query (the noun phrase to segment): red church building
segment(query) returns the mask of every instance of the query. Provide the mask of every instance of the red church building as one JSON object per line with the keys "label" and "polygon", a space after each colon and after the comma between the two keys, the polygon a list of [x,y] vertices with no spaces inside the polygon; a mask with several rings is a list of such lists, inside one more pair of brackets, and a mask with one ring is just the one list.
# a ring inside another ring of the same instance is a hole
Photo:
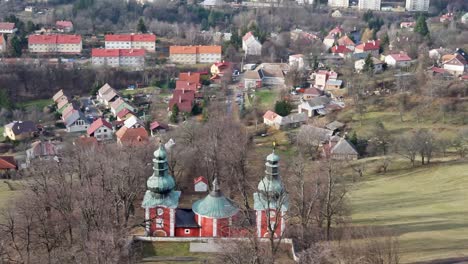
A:
{"label": "red church building", "polygon": [[[214,180],[211,192],[204,198],[193,203],[191,209],[178,208],[181,192],[175,190],[175,182],[173,177],[168,173],[167,154],[163,144],[161,143],[159,149],[154,152],[154,158],[153,175],[147,179],[147,188],[142,205],[145,210],[146,236],[185,237],[231,237],[241,235],[243,231],[233,227],[233,222],[238,219],[239,208],[234,202],[222,193],[217,179]],[[285,228],[284,217],[288,208],[288,196],[279,176],[279,158],[273,151],[266,159],[266,175],[258,185],[258,191],[254,195],[254,208],[256,212],[256,228],[258,237],[265,237],[272,233],[276,236],[282,235]]]}

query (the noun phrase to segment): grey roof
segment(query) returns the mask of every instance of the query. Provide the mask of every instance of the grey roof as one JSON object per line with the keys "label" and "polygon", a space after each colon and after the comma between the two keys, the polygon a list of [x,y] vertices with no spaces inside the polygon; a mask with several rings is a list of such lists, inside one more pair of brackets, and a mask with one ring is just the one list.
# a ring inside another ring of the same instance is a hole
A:
{"label": "grey roof", "polygon": [[281,120],[281,124],[283,125],[297,123],[306,122],[308,118],[307,119],[307,115],[304,111],[303,113],[298,113],[292,114],[282,118]]}
{"label": "grey roof", "polygon": [[106,101],[110,101],[117,96],[119,96],[116,91],[112,88],[107,91],[107,92],[102,95],[102,98]]}
{"label": "grey roof", "polygon": [[199,226],[195,221],[195,215],[192,209],[187,209],[177,208],[176,211],[175,218],[176,222],[175,223],[175,227],[195,228],[198,228]]}
{"label": "grey roof", "polygon": [[112,87],[107,83],[101,87],[98,91],[99,94],[104,94],[110,89],[112,89]]}
{"label": "grey roof", "polygon": [[17,135],[24,133],[29,133],[37,131],[37,128],[35,123],[31,121],[14,121],[10,123],[5,126],[11,128],[14,134]]}
{"label": "grey roof", "polygon": [[239,209],[231,199],[226,198],[219,188],[216,177],[213,183],[213,190],[204,198],[195,202],[192,206],[192,210],[197,214],[205,217],[218,219],[223,218],[227,218],[233,216],[238,213]]}
{"label": "grey roof", "polygon": [[321,128],[310,125],[302,125],[300,129],[299,134],[303,134],[304,136],[314,138],[318,140],[319,141],[324,142],[329,140],[333,133],[333,131],[328,129]]}
{"label": "grey roof", "polygon": [[326,84],[328,85],[332,85],[341,86],[342,84],[342,80],[335,80],[331,79],[329,80],[328,80]]}
{"label": "grey roof", "polygon": [[336,121],[336,120],[326,125],[325,127],[330,130],[334,130],[339,129],[343,127],[344,127],[344,123],[342,123],[338,121]]}
{"label": "grey roof", "polygon": [[67,127],[71,125],[75,122],[80,119],[84,121],[86,122],[84,123],[89,123],[85,116],[81,111],[77,110],[72,110],[72,112],[68,115],[64,121],[64,122]]}
{"label": "grey roof", "polygon": [[333,154],[337,154],[354,155],[358,155],[358,153],[352,144],[347,141],[347,140],[342,138],[331,150],[330,153]]}
{"label": "grey roof", "polygon": [[315,97],[311,99],[306,101],[309,105],[311,107],[323,106],[329,103],[330,103],[331,99],[325,96],[321,96],[319,97]]}

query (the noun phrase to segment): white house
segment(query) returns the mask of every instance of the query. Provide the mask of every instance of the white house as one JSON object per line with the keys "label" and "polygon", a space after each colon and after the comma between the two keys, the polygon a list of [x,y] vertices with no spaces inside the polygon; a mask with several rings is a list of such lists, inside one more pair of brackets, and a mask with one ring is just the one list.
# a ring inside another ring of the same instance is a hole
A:
{"label": "white house", "polygon": [[115,89],[114,89],[107,83],[101,87],[98,91],[97,96],[96,96],[98,101],[106,106],[108,106],[119,97],[119,96]]}
{"label": "white house", "polygon": [[298,107],[298,113],[304,113],[302,112],[306,112],[308,117],[312,117],[317,115],[321,115],[325,114],[324,108],[325,110],[326,105],[330,103],[331,99],[325,96],[319,96],[321,97],[316,97],[310,100],[304,101],[306,100],[301,100],[301,102]]}
{"label": "white house", "polygon": [[89,126],[89,122],[81,111],[74,109],[70,111],[65,115],[62,118],[66,127],[67,132],[78,132],[87,131],[87,130]]}
{"label": "white house", "polygon": [[208,190],[208,181],[205,177],[201,176],[200,176],[195,179],[194,180],[194,191],[197,192],[207,192]]}
{"label": "white house", "polygon": [[144,127],[144,122],[136,116],[133,115],[124,121],[124,126],[126,126],[128,128],[133,128]]}
{"label": "white house", "polygon": [[[379,73],[383,71],[383,62],[373,57],[372,56],[372,60],[374,65],[374,73]],[[360,73],[363,69],[365,64],[365,60],[363,59],[359,60],[358,59],[355,63],[355,68],[356,72]]]}
{"label": "white house", "polygon": [[453,57],[447,60],[443,63],[443,69],[450,73],[454,75],[461,75],[466,71],[468,67],[467,62],[463,56],[457,53],[453,55]]}
{"label": "white house", "polygon": [[254,36],[252,32],[248,32],[243,36],[242,43],[242,48],[245,52],[245,55],[254,55],[258,56],[261,55],[262,44],[258,41],[258,39]]}
{"label": "white house", "polygon": [[91,137],[95,137],[97,141],[111,140],[113,137],[113,132],[114,132],[111,124],[102,118],[98,118],[100,119],[95,120],[87,130],[87,134]]}
{"label": "white house", "polygon": [[299,70],[304,68],[304,55],[302,54],[294,54],[289,56],[289,64],[290,66]]}
{"label": "white house", "polygon": [[464,14],[461,18],[461,23],[466,24],[468,24],[468,12]]}
{"label": "white house", "polygon": [[385,64],[386,62],[389,66],[398,68],[403,67],[409,67],[411,64],[411,58],[405,53],[398,53],[396,54],[390,54],[386,56],[385,57]]}

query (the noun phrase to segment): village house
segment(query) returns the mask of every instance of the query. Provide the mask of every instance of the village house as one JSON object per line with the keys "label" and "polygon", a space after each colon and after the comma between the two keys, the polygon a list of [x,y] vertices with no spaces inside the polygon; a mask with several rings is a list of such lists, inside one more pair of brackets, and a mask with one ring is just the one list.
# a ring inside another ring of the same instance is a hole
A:
{"label": "village house", "polygon": [[337,40],[337,44],[340,46],[346,46],[348,49],[353,50],[354,50],[356,44],[355,43],[348,35],[345,35],[343,36]]}
{"label": "village house", "polygon": [[72,32],[74,30],[73,23],[71,21],[59,20],[61,21],[56,21],[55,28],[56,26],[57,31],[61,32],[68,33]]}
{"label": "village house", "polygon": [[247,55],[260,56],[261,54],[262,45],[260,42],[253,34],[253,33],[249,31],[243,36],[242,41],[242,49],[244,50],[246,57]]}
{"label": "village house", "polygon": [[310,44],[315,40],[319,40],[319,38],[317,34],[304,31],[302,29],[298,29],[296,28],[290,32],[290,37],[291,41],[302,41],[300,42],[306,44]]}
{"label": "village house", "polygon": [[346,46],[344,45],[334,45],[330,50],[332,54],[335,54],[341,57],[342,58],[347,59],[351,57],[353,53],[353,51]]}
{"label": "village house", "polygon": [[443,14],[442,17],[441,15],[439,21],[442,23],[449,22],[453,21],[454,18],[454,14],[452,13],[445,13],[447,14]]}
{"label": "village house", "polygon": [[325,96],[319,96],[321,97],[317,97],[310,99],[312,100],[301,100],[301,102],[298,107],[298,113],[303,113],[303,112],[307,113],[307,117],[312,117],[318,115],[324,115],[326,114],[325,109],[326,105],[330,103],[331,99]]}
{"label": "village house", "polygon": [[468,24],[468,12],[466,13],[462,16],[460,21],[462,22],[460,23],[467,24]]}
{"label": "village house", "polygon": [[373,40],[362,43],[356,46],[354,52],[357,53],[362,53],[371,54],[371,56],[377,56],[379,55],[380,45],[380,40]]}
{"label": "village house", "polygon": [[334,132],[332,133],[335,134],[339,132],[342,132],[343,127],[344,129],[345,124],[335,120],[335,121],[332,122],[326,125],[325,128],[330,130]]}
{"label": "village house", "polygon": [[133,128],[144,127],[145,125],[143,121],[137,117],[133,115],[124,121],[124,126],[126,126],[128,128]]}
{"label": "village house", "polygon": [[342,17],[342,13],[338,10],[336,10],[332,12],[331,17],[336,18],[340,18]]}
{"label": "village house", "polygon": [[429,58],[430,58],[436,61],[440,61],[441,60],[443,56],[448,55],[452,52],[448,49],[440,47],[441,48],[435,49],[433,49],[429,51]]}
{"label": "village house", "polygon": [[155,52],[156,48],[156,36],[153,34],[117,34],[113,35],[107,34],[105,37],[105,49],[115,49],[119,50],[126,49],[143,49],[149,52]]}
{"label": "village house", "polygon": [[0,177],[3,178],[11,178],[11,174],[15,172],[18,168],[17,164],[13,156],[0,156]]}
{"label": "village house", "polygon": [[6,51],[6,48],[7,46],[5,38],[3,34],[0,34],[0,53],[2,53]]}
{"label": "village house", "polygon": [[307,115],[304,113],[299,113],[291,114],[287,116],[281,116],[272,111],[268,110],[263,116],[264,122],[267,126],[273,127],[280,130],[298,127],[303,124],[307,122]]}
{"label": "village house", "polygon": [[92,48],[92,64],[96,66],[124,67],[139,68],[143,68],[145,65],[145,49],[106,49]]}
{"label": "village house", "polygon": [[464,56],[460,55],[459,53],[455,53],[447,58],[443,63],[443,69],[452,74],[458,76],[463,74],[468,68],[467,61]]}
{"label": "village house", "polygon": [[164,133],[169,130],[169,126],[167,124],[156,121],[153,121],[150,125],[150,132],[153,137],[159,134]]}
{"label": "village house", "polygon": [[309,100],[314,98],[317,97],[321,96],[323,93],[323,91],[314,87],[312,87],[304,90],[302,94],[302,99],[305,100]]}
{"label": "village house", "polygon": [[115,101],[110,104],[111,113],[115,116],[122,110],[125,108],[131,111],[132,112],[136,112],[137,109],[133,106],[120,97],[118,97]]}
{"label": "village house", "polygon": [[49,141],[43,141],[39,140],[32,143],[30,148],[26,150],[26,164],[28,167],[32,160],[36,159],[45,160],[49,160],[54,158],[58,155],[60,147],[57,143]]}
{"label": "village house", "polygon": [[227,80],[233,76],[234,72],[233,66],[232,63],[223,61],[221,62],[215,62],[210,68],[211,78],[209,79],[214,80],[221,78],[225,76],[229,77],[228,78]]}
{"label": "village house", "polygon": [[174,90],[173,93],[172,97],[169,102],[168,109],[168,111],[172,111],[174,105],[177,105],[178,109],[182,112],[191,113],[192,110],[195,102],[195,92],[190,90]]}
{"label": "village house", "polygon": [[89,122],[85,116],[81,111],[76,109],[72,109],[72,110],[62,116],[62,119],[66,127],[67,132],[82,132],[87,130],[89,126]]}
{"label": "village house", "polygon": [[313,142],[318,146],[325,143],[329,141],[333,134],[333,131],[331,130],[311,125],[302,125],[299,130],[299,134],[304,136],[304,137],[300,139],[303,140]]}
{"label": "village house", "polygon": [[293,68],[300,70],[303,69],[305,64],[304,63],[304,55],[302,54],[294,54],[289,56],[289,65],[292,69]]}
{"label": "village house", "polygon": [[82,40],[80,35],[54,35],[46,34],[44,35],[29,35],[28,40],[28,46],[29,52],[34,53],[64,53],[77,54],[81,53],[82,49]]}
{"label": "village house", "polygon": [[326,86],[328,80],[336,80],[337,78],[337,73],[333,71],[324,70],[320,70],[317,72],[315,72],[311,74],[311,77],[314,81],[314,87],[320,89],[320,90],[324,90]]}
{"label": "village house", "polygon": [[328,143],[323,145],[323,153],[325,157],[330,158],[336,160],[357,160],[359,155],[358,154],[357,150],[355,148],[350,142],[343,138],[341,138],[337,136],[333,136],[329,139]]}
{"label": "village house", "polygon": [[205,177],[201,176],[200,176],[194,179],[194,191],[197,192],[207,192],[208,190],[208,181]]}
{"label": "village house", "polygon": [[285,77],[290,68],[288,64],[282,63],[262,63],[253,70],[246,72],[244,76],[244,87],[249,88],[254,88],[254,87],[258,88],[264,86],[281,86],[285,84]]}
{"label": "village house", "polygon": [[37,127],[35,123],[31,121],[14,121],[4,126],[4,137],[8,137],[10,140],[14,141],[18,141],[33,137],[38,131]]}
{"label": "village house", "polygon": [[72,105],[71,101],[69,101],[68,97],[64,96],[66,97],[61,98],[57,103],[57,112],[63,115],[64,110],[70,105]]}
{"label": "village house", "polygon": [[[383,62],[378,59],[374,57],[371,57],[372,63],[373,61],[374,68],[373,70],[374,74],[377,73],[379,73],[383,71]],[[365,64],[365,59],[362,59],[355,61],[354,67],[357,73],[361,73],[364,68]]]}
{"label": "village house", "polygon": [[413,31],[416,24],[416,22],[401,22],[400,24],[400,28],[403,29],[408,29],[409,31]]}
{"label": "village house", "polygon": [[118,98],[119,98],[119,96],[116,90],[111,87],[108,83],[106,83],[99,89],[97,93],[96,98],[100,103],[106,105],[104,106],[108,106]]}
{"label": "village house", "polygon": [[200,73],[197,73],[188,72],[184,73],[179,73],[179,76],[176,82],[176,86],[175,89],[178,90],[191,90],[195,92],[199,90],[201,87],[201,77]]}
{"label": "village house", "polygon": [[388,66],[399,68],[405,68],[410,66],[412,60],[406,53],[400,52],[401,53],[394,54],[390,54],[386,56],[385,57],[385,64],[386,62]]}
{"label": "village house", "polygon": [[131,117],[131,116],[135,116],[135,113],[134,113],[128,109],[126,108],[123,109],[117,113],[117,121],[124,121]]}
{"label": "village house", "polygon": [[57,104],[61,101],[66,101],[64,100],[68,101],[68,97],[65,94],[62,89],[60,90],[55,94],[54,94],[53,98],[52,98],[55,104]]}
{"label": "village house", "polygon": [[171,62],[175,63],[186,64],[209,63],[214,63],[222,60],[221,55],[222,57],[222,51],[221,46],[169,46],[169,58]]}
{"label": "village house", "polygon": [[0,22],[0,34],[12,34],[16,32],[17,30],[15,23],[4,22]]}
{"label": "village house", "polygon": [[99,141],[111,140],[113,136],[113,130],[112,125],[101,117],[94,121],[87,130],[87,133],[89,137],[94,137]]}
{"label": "village house", "polygon": [[327,49],[330,48],[335,45],[336,40],[344,34],[344,30],[339,26],[337,26],[329,32],[327,36],[324,38],[323,43],[326,47]]}
{"label": "village house", "polygon": [[146,145],[149,141],[149,137],[147,132],[144,127],[133,128],[129,128],[125,126],[122,126],[116,133],[117,143],[121,146],[141,146]]}
{"label": "village house", "polygon": [[252,89],[261,88],[262,86],[262,79],[259,73],[259,71],[255,70],[248,70],[250,71],[246,71],[244,75],[244,87],[247,89]]}
{"label": "village house", "polygon": [[328,6],[330,7],[341,8],[345,8],[349,7],[349,1],[347,0],[328,0]]}
{"label": "village house", "polygon": [[343,81],[342,80],[332,79],[328,79],[326,83],[325,90],[336,90],[341,89]]}

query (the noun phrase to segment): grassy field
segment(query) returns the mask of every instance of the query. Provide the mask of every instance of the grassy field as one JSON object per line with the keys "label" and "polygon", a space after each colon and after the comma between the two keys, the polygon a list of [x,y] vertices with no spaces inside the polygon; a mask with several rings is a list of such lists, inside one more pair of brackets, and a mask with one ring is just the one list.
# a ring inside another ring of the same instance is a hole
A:
{"label": "grassy field", "polygon": [[388,174],[372,174],[366,177],[350,194],[351,199],[353,223],[357,225],[367,225],[387,227],[395,231],[399,236],[400,241],[402,262],[406,263],[429,260],[468,256],[468,195],[468,162],[449,162],[414,168],[403,167],[402,164],[408,163],[395,163]]}
{"label": "grassy field", "polygon": [[2,126],[0,126],[0,142],[1,142],[5,139],[3,134],[4,132],[4,127]]}
{"label": "grassy field", "polygon": [[22,108],[35,107],[41,110],[46,106],[53,104],[53,100],[51,99],[38,99],[40,100],[35,100],[18,103],[16,105],[17,107]]}
{"label": "grassy field", "polygon": [[263,89],[256,92],[255,91],[255,95],[260,101],[260,103],[261,107],[266,108],[268,108],[274,106],[276,99],[277,101],[278,95],[278,91],[267,89]]}
{"label": "grassy field", "polygon": [[18,182],[16,182],[9,180],[0,180],[0,209],[5,208],[12,199],[18,192],[21,186]]}

